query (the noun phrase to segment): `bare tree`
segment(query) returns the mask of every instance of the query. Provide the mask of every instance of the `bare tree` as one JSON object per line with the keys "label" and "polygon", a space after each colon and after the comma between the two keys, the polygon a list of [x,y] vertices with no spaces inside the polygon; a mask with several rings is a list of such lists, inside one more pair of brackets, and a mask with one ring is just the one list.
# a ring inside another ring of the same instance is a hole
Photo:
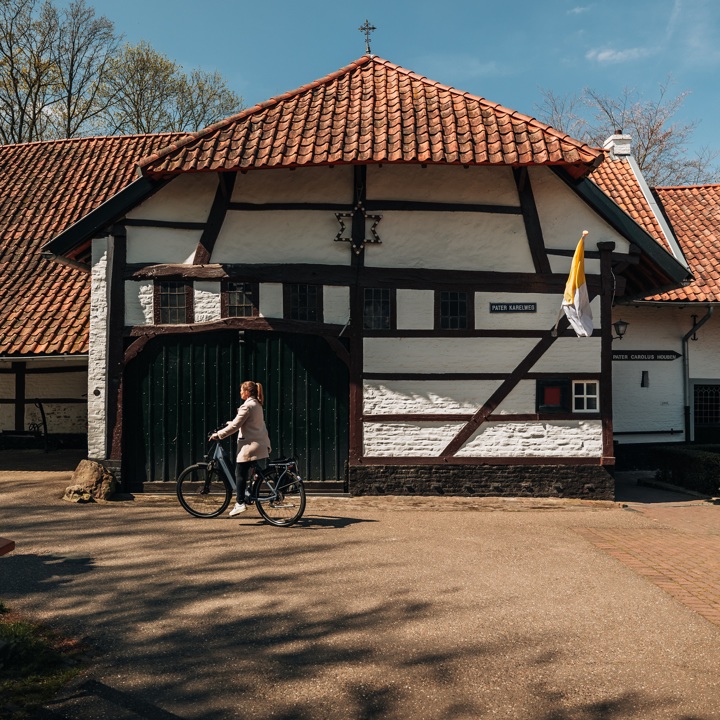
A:
{"label": "bare tree", "polygon": [[544,101],[536,109],[540,118],[547,123],[592,145],[601,146],[609,136],[619,131],[632,136],[633,154],[650,186],[684,184],[715,181],[720,175],[720,169],[715,165],[720,153],[706,148],[693,155],[686,148],[698,123],[681,123],[672,121],[689,93],[683,92],[673,98],[669,93],[670,79],[660,85],[658,96],[655,100],[646,100],[635,90],[626,88],[618,97],[602,95],[588,88],[584,89],[581,95],[558,97],[548,90],[542,90]]}
{"label": "bare tree", "polygon": [[228,88],[220,74],[196,70],[186,74],[180,66],[145,43],[120,47],[120,40],[111,21],[104,17],[98,17],[85,0],[75,0],[59,9],[51,0],[0,0],[0,143],[15,143],[84,135],[90,133],[144,133],[197,130],[236,112],[242,107],[241,98]]}
{"label": "bare tree", "polygon": [[220,74],[195,70],[186,76],[181,66],[143,42],[137,45],[126,45],[110,64],[106,78],[106,92],[111,99],[106,115],[109,132],[144,133],[175,131],[195,131],[236,112],[242,107],[242,99],[229,89]]}
{"label": "bare tree", "polygon": [[239,111],[242,106],[242,99],[229,89],[218,71],[211,73],[200,70],[193,70],[190,74],[182,77],[180,91],[176,102],[177,120],[177,126],[184,130],[195,131],[208,126],[225,118]]}
{"label": "bare tree", "polygon": [[178,130],[174,123],[174,100],[180,90],[177,65],[166,57],[156,51],[145,41],[135,45],[126,44],[110,63],[105,80],[105,99],[108,103],[108,109],[104,116],[111,134],[154,133]]}
{"label": "bare tree", "polygon": [[105,17],[96,17],[94,9],[87,6],[83,0],[76,0],[61,12],[58,22],[59,30],[52,57],[57,71],[58,99],[53,109],[52,122],[57,137],[74,137],[93,125],[93,121],[106,110],[111,98],[102,92],[104,79],[110,60],[117,51],[120,42],[115,33],[113,23]]}
{"label": "bare tree", "polygon": [[47,109],[56,101],[56,91],[57,76],[56,69],[50,58],[51,50],[57,38],[56,14],[48,3],[43,4],[38,13],[35,0],[0,0],[0,139],[4,143],[17,143],[34,141],[44,137],[48,123]]}

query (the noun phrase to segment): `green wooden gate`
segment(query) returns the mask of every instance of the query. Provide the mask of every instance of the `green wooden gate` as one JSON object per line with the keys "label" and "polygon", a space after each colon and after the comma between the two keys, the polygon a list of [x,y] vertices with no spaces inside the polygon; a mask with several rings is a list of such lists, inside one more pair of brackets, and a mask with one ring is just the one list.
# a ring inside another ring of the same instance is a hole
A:
{"label": "green wooden gate", "polygon": [[[126,369],[124,379],[123,422],[123,480],[126,487],[138,489],[146,482],[173,481],[184,467],[203,458],[208,433],[234,417],[239,403],[239,386],[244,379],[262,382],[266,397],[265,408],[266,420],[273,448],[272,457],[294,455],[298,457],[303,478],[313,481],[344,481],[348,454],[349,420],[348,371],[322,338],[304,335],[255,332],[224,331],[197,335],[171,335],[154,338]],[[234,438],[224,441],[235,457]]]}

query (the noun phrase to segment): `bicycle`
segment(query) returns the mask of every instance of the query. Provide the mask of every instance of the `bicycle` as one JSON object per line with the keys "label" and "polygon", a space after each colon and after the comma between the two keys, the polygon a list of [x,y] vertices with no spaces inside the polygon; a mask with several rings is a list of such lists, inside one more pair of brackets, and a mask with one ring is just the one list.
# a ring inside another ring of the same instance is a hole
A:
{"label": "bicycle", "polygon": [[[305,488],[297,469],[297,462],[295,458],[269,460],[267,468],[262,469],[255,463],[252,468],[253,476],[245,500],[245,504],[254,504],[265,521],[275,526],[287,527],[298,521],[304,513],[306,502]],[[234,476],[230,469],[230,462],[219,441],[214,441],[206,453],[204,462],[197,463],[184,469],[177,478],[176,489],[178,499],[183,508],[193,516],[203,518],[217,517],[225,511],[236,491],[237,487]]]}

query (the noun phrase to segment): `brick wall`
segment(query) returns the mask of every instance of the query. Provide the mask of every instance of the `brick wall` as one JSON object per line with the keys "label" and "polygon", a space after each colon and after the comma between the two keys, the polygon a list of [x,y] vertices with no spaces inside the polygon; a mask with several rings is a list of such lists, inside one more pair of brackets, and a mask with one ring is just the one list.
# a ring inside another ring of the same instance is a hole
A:
{"label": "brick wall", "polygon": [[504,465],[434,465],[402,466],[384,465],[380,466],[350,466],[349,471],[349,490],[352,495],[434,495],[479,496],[557,497],[614,500],[614,479],[606,469],[600,466]]}

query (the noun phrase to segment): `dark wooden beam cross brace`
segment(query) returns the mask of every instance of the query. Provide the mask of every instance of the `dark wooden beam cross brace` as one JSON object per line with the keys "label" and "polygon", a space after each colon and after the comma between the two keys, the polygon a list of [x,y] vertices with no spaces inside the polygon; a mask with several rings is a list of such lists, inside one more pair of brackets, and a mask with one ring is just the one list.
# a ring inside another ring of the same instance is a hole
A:
{"label": "dark wooden beam cross brace", "polygon": [[218,177],[218,185],[212,207],[197,247],[193,262],[194,265],[203,265],[209,263],[218,236],[223,224],[230,202],[237,173],[231,172],[219,172]]}
{"label": "dark wooden beam cross brace", "polygon": [[540,221],[531,186],[527,167],[512,168],[519,198],[525,227],[529,245],[536,273],[551,273],[550,265],[545,246]]}

